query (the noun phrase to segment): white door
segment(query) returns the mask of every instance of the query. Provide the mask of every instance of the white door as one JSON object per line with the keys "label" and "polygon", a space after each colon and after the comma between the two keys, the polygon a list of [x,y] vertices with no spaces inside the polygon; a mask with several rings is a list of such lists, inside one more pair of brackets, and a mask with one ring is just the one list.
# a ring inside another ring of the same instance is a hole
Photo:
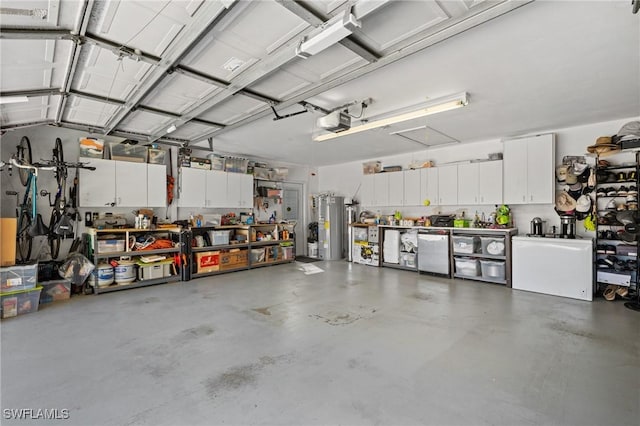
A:
{"label": "white door", "polygon": [[306,248],[304,233],[304,224],[301,209],[303,198],[303,189],[301,184],[287,183],[283,183],[283,198],[282,211],[283,219],[289,221],[296,221],[296,225],[294,229],[295,239],[295,251],[296,255],[303,255]]}
{"label": "white door", "polygon": [[504,142],[503,163],[503,182],[504,194],[503,198],[505,204],[526,204],[528,191],[527,186],[527,139],[517,139]]}
{"label": "white door", "polygon": [[205,206],[214,208],[219,207],[228,207],[227,192],[227,173],[222,171],[206,171],[206,181]]}
{"label": "white door", "polygon": [[363,175],[361,181],[361,186],[359,191],[360,201],[361,206],[366,207],[370,207],[375,205],[374,194],[374,174],[367,175]]}
{"label": "white door", "polygon": [[527,171],[528,195],[527,202],[533,204],[550,204],[554,203],[555,159],[555,151],[554,138],[552,134],[548,134],[535,137],[528,141],[527,148]]}
{"label": "white door", "polygon": [[389,206],[389,173],[378,173],[374,175],[374,206]]}
{"label": "white door", "polygon": [[430,205],[432,204],[437,205],[439,201],[438,186],[438,168],[424,168],[420,170],[421,184],[421,196],[420,205]]}
{"label": "white door", "polygon": [[240,178],[240,207],[245,208],[253,208],[253,175],[247,174],[239,174]]}
{"label": "white door", "polygon": [[477,205],[479,200],[478,195],[478,163],[470,163],[468,164],[462,164],[458,165],[458,179],[457,186],[458,196],[457,201],[459,205]]}
{"label": "white door", "polygon": [[387,173],[388,177],[388,206],[402,206],[404,201],[404,172],[390,172],[392,173]]}
{"label": "white door", "polygon": [[116,203],[117,207],[140,207],[147,203],[147,164],[123,161],[112,161],[115,163]]}
{"label": "white door", "polygon": [[178,207],[205,207],[206,179],[206,170],[187,168],[179,168],[179,176]]}
{"label": "white door", "polygon": [[478,204],[485,205],[491,205],[502,204],[503,192],[503,161],[489,161],[489,162],[478,163]]}
{"label": "white door", "polygon": [[415,170],[410,170],[404,171],[404,183],[403,206],[417,206],[422,205],[421,198],[421,172],[420,168]]}
{"label": "white door", "polygon": [[147,164],[147,207],[167,207],[166,199],[167,195],[166,172],[167,170],[165,165]]}
{"label": "white door", "polygon": [[83,169],[79,169],[79,205],[82,207],[103,207],[107,206],[111,207],[115,205],[116,194],[115,179],[115,161],[90,158],[80,158],[80,162],[86,162],[90,166],[97,167],[94,171]]}
{"label": "white door", "polygon": [[449,165],[436,168],[438,171],[438,183],[439,205],[451,206],[459,204],[457,195],[458,190],[457,179],[457,165]]}

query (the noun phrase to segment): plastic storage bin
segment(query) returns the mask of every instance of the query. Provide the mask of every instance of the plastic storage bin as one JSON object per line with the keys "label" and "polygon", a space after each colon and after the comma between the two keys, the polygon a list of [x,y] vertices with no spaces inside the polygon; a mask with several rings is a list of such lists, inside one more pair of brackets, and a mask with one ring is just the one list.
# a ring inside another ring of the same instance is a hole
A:
{"label": "plastic storage bin", "polygon": [[288,259],[286,260],[293,259],[295,256],[294,251],[294,247],[282,247],[282,255],[283,259]]}
{"label": "plastic storage bin", "polygon": [[148,150],[146,146],[133,145],[127,144],[111,144],[110,149],[111,159],[116,160],[133,162],[146,163],[147,159]]}
{"label": "plastic storage bin", "polygon": [[38,263],[33,263],[33,264],[4,267],[0,268],[0,293],[14,292],[15,291],[32,289],[36,287],[38,270]]}
{"label": "plastic storage bin", "polygon": [[137,262],[138,266],[138,280],[145,280],[156,279],[171,276],[171,264],[174,262],[171,260],[166,260],[164,261],[149,263]]}
{"label": "plastic storage bin", "polygon": [[228,245],[230,240],[230,236],[231,230],[213,230],[207,232],[211,245]]}
{"label": "plastic storage bin", "polygon": [[454,235],[452,238],[453,242],[453,252],[461,254],[469,254],[478,253],[480,249],[480,241],[479,237],[475,236],[459,236]]}
{"label": "plastic storage bin", "polygon": [[42,287],[37,287],[32,289],[22,290],[5,293],[0,295],[0,317],[4,319],[38,311],[40,294]]}
{"label": "plastic storage bin", "polygon": [[103,158],[104,146],[104,140],[95,138],[83,137],[85,138],[79,138],[79,142],[80,152],[79,157],[97,158]]}
{"label": "plastic storage bin", "polygon": [[97,240],[97,253],[107,253],[120,252],[125,250],[125,240]]}
{"label": "plastic storage bin", "polygon": [[480,237],[481,241],[482,253],[486,255],[505,256],[505,241],[504,237]]}
{"label": "plastic storage bin", "polygon": [[166,163],[166,151],[161,149],[149,148],[148,153],[148,162],[151,164],[156,164],[165,165]]}
{"label": "plastic storage bin", "polygon": [[54,280],[42,282],[39,283],[42,288],[40,293],[39,302],[42,304],[46,303],[50,303],[56,301],[69,299],[71,294],[71,281],[64,279]]}
{"label": "plastic storage bin", "polygon": [[257,249],[251,249],[250,257],[251,263],[251,264],[255,264],[262,263],[265,261],[265,250],[264,248],[261,248]]}
{"label": "plastic storage bin", "polygon": [[480,264],[477,259],[465,258],[455,258],[455,269],[457,274],[463,276],[475,277],[480,276],[481,273]]}
{"label": "plastic storage bin", "polygon": [[403,266],[413,268],[417,267],[416,266],[416,254],[414,253],[401,253],[400,256],[400,265]]}
{"label": "plastic storage bin", "polygon": [[482,277],[490,279],[498,279],[502,280],[505,279],[505,262],[499,261],[484,260],[480,260],[481,265]]}

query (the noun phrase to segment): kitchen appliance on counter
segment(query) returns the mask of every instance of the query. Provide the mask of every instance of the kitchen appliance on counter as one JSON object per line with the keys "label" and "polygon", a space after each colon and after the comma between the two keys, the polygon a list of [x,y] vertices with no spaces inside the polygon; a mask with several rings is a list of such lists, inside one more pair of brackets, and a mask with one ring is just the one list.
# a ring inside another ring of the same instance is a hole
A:
{"label": "kitchen appliance on counter", "polygon": [[531,221],[531,225],[530,234],[532,236],[537,236],[542,237],[545,235],[544,224],[545,223],[541,218],[537,217],[536,217]]}
{"label": "kitchen appliance on counter", "polygon": [[449,233],[444,230],[436,230],[432,231],[424,230],[420,230],[418,236],[418,271],[425,272],[434,274],[443,275],[450,278],[450,270]]}
{"label": "kitchen appliance on counter", "polygon": [[560,215],[560,223],[561,229],[560,238],[572,239],[576,239],[576,220],[575,216],[571,215]]}
{"label": "kitchen appliance on counter", "polygon": [[433,215],[429,217],[429,218],[431,222],[431,226],[436,227],[453,227],[454,223],[455,215]]}

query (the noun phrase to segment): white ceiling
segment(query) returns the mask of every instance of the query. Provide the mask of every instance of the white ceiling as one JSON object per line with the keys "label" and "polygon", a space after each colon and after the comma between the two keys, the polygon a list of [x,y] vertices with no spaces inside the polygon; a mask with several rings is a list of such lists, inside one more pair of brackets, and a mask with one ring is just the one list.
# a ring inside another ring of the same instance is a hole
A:
{"label": "white ceiling", "polygon": [[[38,123],[66,126],[137,139],[208,147],[210,137],[215,151],[318,166],[422,150],[445,143],[464,143],[640,115],[640,15],[634,15],[628,0],[582,1],[510,1],[468,0],[426,1],[343,0],[325,1],[262,0],[258,1],[150,0],[102,1],[53,0],[3,1],[0,16],[0,96],[27,95],[28,103],[0,104],[0,127],[7,132]],[[358,116],[362,99],[372,99],[364,114],[364,119],[463,90],[469,93],[471,103],[467,107],[392,126],[315,143],[311,137],[321,131],[314,123],[327,111],[357,101],[348,111]],[[323,23],[336,18],[349,8],[362,24],[350,37],[305,60],[296,56],[294,51],[304,36],[312,37]],[[275,122],[272,106],[280,116],[307,111]],[[177,131],[167,135],[167,127],[177,125]]]}

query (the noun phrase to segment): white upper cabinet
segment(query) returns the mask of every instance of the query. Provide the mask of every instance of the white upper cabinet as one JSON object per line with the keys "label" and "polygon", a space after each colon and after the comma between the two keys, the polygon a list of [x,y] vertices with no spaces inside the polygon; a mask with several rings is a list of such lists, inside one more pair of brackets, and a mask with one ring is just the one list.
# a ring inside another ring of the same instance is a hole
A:
{"label": "white upper cabinet", "polygon": [[504,203],[509,204],[552,204],[554,200],[554,186],[555,142],[553,134],[542,135],[506,141],[504,143],[503,165],[504,187]]}
{"label": "white upper cabinet", "polygon": [[471,205],[478,204],[478,163],[472,163],[468,164],[458,164],[458,176],[457,189],[458,193],[457,200],[458,204],[463,205]]}
{"label": "white upper cabinet", "polygon": [[359,191],[360,197],[360,204],[363,206],[374,206],[375,201],[374,198],[374,174],[367,174],[362,176],[361,182],[361,186]]}
{"label": "white upper cabinet", "polygon": [[253,176],[248,174],[234,173],[227,173],[227,207],[252,208],[253,206]]}
{"label": "white upper cabinet", "polygon": [[503,194],[503,161],[489,161],[487,162],[478,163],[478,200],[477,204],[484,205],[491,205],[502,204]]}
{"label": "white upper cabinet", "polygon": [[420,178],[421,182],[420,187],[421,199],[419,204],[422,205],[430,204],[437,205],[439,202],[438,186],[439,188],[438,169],[432,167],[430,168],[426,168],[420,169]]}
{"label": "white upper cabinet", "polygon": [[207,170],[183,167],[179,169],[179,192],[178,205],[181,207],[205,207],[206,182]]}
{"label": "white upper cabinet", "polygon": [[228,207],[227,194],[227,186],[228,184],[227,173],[220,171],[206,171],[205,200],[205,206],[214,208],[217,207]]}
{"label": "white upper cabinet", "polygon": [[378,173],[374,175],[374,206],[389,206],[389,173]]}
{"label": "white upper cabinet", "polygon": [[115,175],[110,178],[115,179],[116,195],[116,206],[121,207],[146,207],[147,199],[147,164],[123,161],[112,161],[115,165]]}
{"label": "white upper cabinet", "polygon": [[401,170],[400,172],[394,172],[386,173],[388,176],[388,206],[402,206],[404,202],[404,174]]}
{"label": "white upper cabinet", "polygon": [[421,194],[421,169],[416,169],[414,170],[407,170],[403,172],[404,176],[403,206],[417,206],[422,205]]}
{"label": "white upper cabinet", "polygon": [[165,165],[153,164],[147,164],[147,207],[167,207],[167,194],[166,173],[167,169]]}
{"label": "white upper cabinet", "polygon": [[448,165],[446,166],[437,167],[438,173],[438,205],[458,205],[458,165]]}
{"label": "white upper cabinet", "polygon": [[115,207],[116,195],[115,168],[115,161],[91,158],[80,158],[81,162],[88,163],[88,165],[96,168],[95,170],[79,169],[79,205],[82,207]]}

